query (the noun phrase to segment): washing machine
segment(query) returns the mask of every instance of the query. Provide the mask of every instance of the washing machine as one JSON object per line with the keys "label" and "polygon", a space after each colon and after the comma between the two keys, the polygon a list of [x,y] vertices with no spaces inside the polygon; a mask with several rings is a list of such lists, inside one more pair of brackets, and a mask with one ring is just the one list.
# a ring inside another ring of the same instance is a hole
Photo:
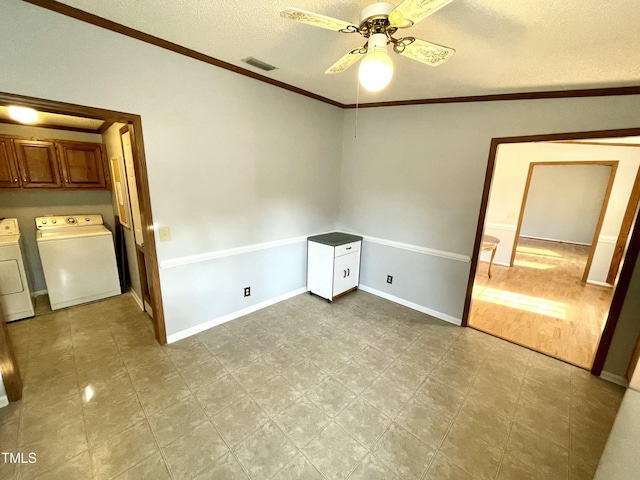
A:
{"label": "washing machine", "polygon": [[25,270],[20,243],[20,234],[17,219],[13,218],[0,219],[0,303],[7,322],[34,316],[34,308]]}
{"label": "washing machine", "polygon": [[111,232],[103,224],[103,217],[97,213],[88,215],[58,216],[39,217],[35,219],[37,231],[37,243],[52,311],[121,294],[113,237]]}

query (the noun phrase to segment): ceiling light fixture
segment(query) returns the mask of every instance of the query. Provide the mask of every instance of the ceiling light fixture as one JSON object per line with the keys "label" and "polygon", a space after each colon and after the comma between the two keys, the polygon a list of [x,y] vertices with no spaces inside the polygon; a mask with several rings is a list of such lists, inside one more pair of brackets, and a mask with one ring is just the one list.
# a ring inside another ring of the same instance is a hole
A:
{"label": "ceiling light fixture", "polygon": [[38,112],[32,108],[17,106],[8,106],[9,115],[12,119],[24,124],[32,123],[36,122],[38,118]]}
{"label": "ceiling light fixture", "polygon": [[376,92],[385,88],[390,82],[392,78],[394,70],[393,63],[387,52],[387,36],[383,33],[377,33],[370,36],[368,43],[367,53],[359,66],[358,77],[362,87],[371,92]]}

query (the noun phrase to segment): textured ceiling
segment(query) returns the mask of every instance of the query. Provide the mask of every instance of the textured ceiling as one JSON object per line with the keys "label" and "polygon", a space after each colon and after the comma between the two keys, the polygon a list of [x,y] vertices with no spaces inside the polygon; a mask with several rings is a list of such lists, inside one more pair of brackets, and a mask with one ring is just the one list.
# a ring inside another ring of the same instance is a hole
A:
{"label": "textured ceiling", "polygon": [[[360,91],[360,103],[372,102],[522,92],[640,85],[640,36],[637,23],[640,16],[640,2],[636,0],[617,0],[613,2],[598,0],[530,0],[508,1],[484,0],[455,0],[448,5],[403,33],[456,49],[456,54],[446,63],[438,67],[430,67],[392,53],[396,73],[389,87],[375,94]],[[364,43],[364,39],[357,34],[342,34],[286,20],[279,16],[279,10],[288,7],[296,7],[356,23],[361,9],[373,2],[364,0],[339,1],[323,0],[240,0],[227,2],[210,0],[61,0],[66,4],[153,35],[339,102],[348,104],[356,102],[357,65],[339,75],[324,75],[324,71],[348,51]],[[242,63],[240,59],[252,56],[279,68],[271,72],[265,72]]]}

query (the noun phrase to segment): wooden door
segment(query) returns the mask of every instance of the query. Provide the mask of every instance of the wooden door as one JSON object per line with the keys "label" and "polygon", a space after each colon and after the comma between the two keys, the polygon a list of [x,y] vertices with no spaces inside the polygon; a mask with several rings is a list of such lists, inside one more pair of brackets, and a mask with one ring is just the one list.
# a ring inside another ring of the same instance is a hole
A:
{"label": "wooden door", "polygon": [[64,184],[65,188],[81,188],[85,189],[90,188],[107,188],[108,182],[108,177],[106,171],[104,149],[102,144],[81,142],[61,142],[56,142],[62,171],[64,179]]}
{"label": "wooden door", "polygon": [[62,188],[62,183],[60,177],[54,144],[50,141],[22,140],[18,139],[14,142],[20,173],[21,174],[23,187],[28,188]]}
{"label": "wooden door", "polygon": [[0,136],[0,188],[13,188],[20,187],[20,180],[19,180],[17,164],[15,154],[11,140],[11,138]]}

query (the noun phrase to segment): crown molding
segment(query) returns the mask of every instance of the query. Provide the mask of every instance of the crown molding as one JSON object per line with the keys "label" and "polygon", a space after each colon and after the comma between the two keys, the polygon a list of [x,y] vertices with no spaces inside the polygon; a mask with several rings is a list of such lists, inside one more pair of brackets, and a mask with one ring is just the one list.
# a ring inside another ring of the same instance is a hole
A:
{"label": "crown molding", "polygon": [[[22,0],[25,2],[135,39],[247,77],[317,100],[324,103],[344,109],[355,109],[357,104],[345,104],[240,67],[180,45],[123,25],[74,7],[59,2],[55,0]],[[358,108],[375,108],[379,107],[478,102],[517,100],[544,99],[633,95],[640,95],[640,86],[617,87],[530,92],[422,99],[367,103],[357,105]]]}

